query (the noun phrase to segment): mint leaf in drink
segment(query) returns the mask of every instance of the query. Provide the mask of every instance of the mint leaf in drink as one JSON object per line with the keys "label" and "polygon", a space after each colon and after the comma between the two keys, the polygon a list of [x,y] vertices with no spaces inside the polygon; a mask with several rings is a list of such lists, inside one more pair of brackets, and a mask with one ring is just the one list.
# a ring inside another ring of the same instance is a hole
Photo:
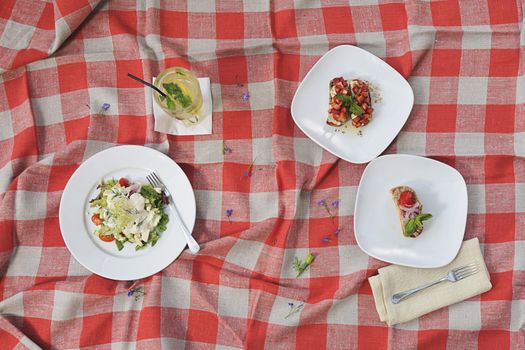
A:
{"label": "mint leaf in drink", "polygon": [[[189,96],[185,95],[181,88],[177,84],[173,83],[164,83],[163,86],[165,90],[170,96],[174,101],[174,102],[179,104],[184,108],[188,108],[191,104],[191,99]],[[169,105],[168,108],[170,108]]]}
{"label": "mint leaf in drink", "polygon": [[170,98],[169,98],[167,99],[166,100],[166,101],[168,109],[173,110],[177,109],[176,108],[175,102]]}

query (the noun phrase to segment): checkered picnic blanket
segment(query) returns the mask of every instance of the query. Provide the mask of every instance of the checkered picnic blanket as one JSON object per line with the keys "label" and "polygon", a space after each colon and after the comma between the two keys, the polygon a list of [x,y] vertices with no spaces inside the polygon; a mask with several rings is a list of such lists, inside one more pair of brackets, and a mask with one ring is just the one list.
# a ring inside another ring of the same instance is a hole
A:
{"label": "checkered picnic blanket", "polygon": [[[435,349],[523,349],[525,341],[525,53],[524,5],[521,0],[451,1],[327,0],[307,1],[194,1],[2,0],[0,14],[0,348],[119,348],[316,349]],[[432,157],[455,167],[466,179],[469,197],[468,217],[465,239],[479,237],[494,288],[485,294],[388,329],[378,318],[367,278],[385,264],[366,255],[358,248],[353,231],[353,211],[357,186],[364,167],[342,161],[314,144],[293,124],[289,104],[300,81],[323,53],[340,44],[355,44],[384,59],[409,80],[415,94],[415,104],[407,124],[385,153],[408,153]],[[98,151],[117,144],[138,144],[162,150],[181,165],[193,185],[197,202],[196,238],[203,246],[196,257],[186,251],[165,270],[141,281],[117,282],[91,274],[70,255],[61,236],[57,215],[63,187],[80,163]],[[211,79],[214,104],[213,135],[172,137],[153,131],[151,92],[126,76],[127,72],[148,78],[171,66],[183,66]],[[304,259],[309,251],[317,256],[309,270],[297,279],[292,266],[294,256]]]}

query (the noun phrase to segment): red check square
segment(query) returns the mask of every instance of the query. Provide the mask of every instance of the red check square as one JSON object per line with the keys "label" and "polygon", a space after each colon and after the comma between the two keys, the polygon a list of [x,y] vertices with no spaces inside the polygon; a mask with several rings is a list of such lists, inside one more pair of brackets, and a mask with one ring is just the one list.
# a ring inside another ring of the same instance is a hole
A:
{"label": "red check square", "polygon": [[327,325],[325,324],[304,324],[297,327],[296,334],[296,349],[322,349],[326,347]]}
{"label": "red check square", "polygon": [[300,55],[282,54],[274,54],[274,68],[277,73],[277,77],[281,79],[292,81],[299,81]]}
{"label": "red check square", "polygon": [[244,17],[243,13],[220,12],[216,14],[216,38],[221,40],[224,39],[244,39]]}
{"label": "red check square", "polygon": [[160,35],[173,38],[180,38],[184,39],[188,38],[188,16],[186,12],[179,12],[175,11],[162,10],[160,13]]}
{"label": "red check square", "polygon": [[247,63],[245,56],[234,56],[232,57],[219,58],[218,61],[219,79],[221,84],[244,84],[248,83]]}
{"label": "red check square", "polygon": [[512,300],[513,294],[513,286],[512,279],[513,271],[506,271],[508,272],[490,273],[490,278],[492,286],[493,286],[491,290],[485,293],[481,294],[481,301],[510,300]]}
{"label": "red check square", "polygon": [[204,283],[211,284],[219,285],[221,269],[224,263],[222,260],[212,257],[198,255],[194,260],[192,272],[192,281]]}
{"label": "red check square", "polygon": [[459,76],[461,63],[461,55],[462,53],[460,49],[434,49],[432,52],[432,63],[431,76],[448,76],[455,77]]}
{"label": "red check square", "polygon": [[511,349],[510,344],[510,332],[503,330],[480,330],[478,338],[478,350],[483,350],[506,349]]}
{"label": "red check square", "polygon": [[204,311],[190,309],[188,317],[187,330],[186,339],[190,341],[200,342],[214,344],[217,338],[218,324],[218,317],[216,314]]}
{"label": "red check square", "polygon": [[515,239],[515,223],[516,219],[514,213],[487,213],[485,219],[485,223],[486,227],[485,230],[484,243],[490,243],[513,242]]}
{"label": "red check square", "polygon": [[494,49],[496,48],[490,50],[490,61],[489,76],[494,77],[498,76],[501,77],[516,77],[518,74],[520,58],[520,48],[512,49]]}
{"label": "red check square", "polygon": [[491,25],[516,23],[519,22],[518,11],[518,6],[516,1],[512,0],[487,0]]}
{"label": "red check square", "polygon": [[515,120],[516,112],[515,114],[516,109],[515,105],[486,105],[485,129],[486,133],[514,133],[514,128]]}
{"label": "red check square", "polygon": [[432,14],[432,22],[434,26],[461,26],[461,17],[459,4],[459,0],[454,0],[450,1],[431,1],[430,6]]}
{"label": "red check square", "polygon": [[399,30],[406,30],[408,22],[405,4],[401,3],[390,3],[388,4],[380,4],[379,7],[381,15],[381,21],[384,31]]}
{"label": "red check square", "polygon": [[122,34],[135,35],[137,32],[137,11],[123,11],[109,10],[109,24],[110,30],[112,35]]}
{"label": "red check square", "polygon": [[434,350],[441,349],[445,350],[447,348],[447,344],[448,330],[444,329],[425,329],[418,332],[418,348],[423,349],[432,349]]}
{"label": "red check square", "polygon": [[[485,178],[485,184],[510,184],[515,182],[514,169],[514,158],[511,156],[504,156],[486,155],[485,158],[484,170]],[[503,200],[503,198],[494,198],[497,200]]]}
{"label": "red check square", "polygon": [[84,316],[82,320],[82,330],[79,343],[80,347],[90,347],[103,344],[111,343],[113,330],[112,325],[113,313],[100,313],[93,316]]}
{"label": "red check square", "polygon": [[62,191],[70,178],[78,166],[76,165],[53,165],[51,169],[49,176],[48,188],[46,189],[50,192],[57,191]]}
{"label": "red check square", "polygon": [[40,29],[47,30],[51,30],[55,29],[55,25],[54,8],[53,3],[48,3],[46,2],[43,9],[39,19],[37,23],[37,28]]}
{"label": "red check square", "polygon": [[428,105],[427,132],[448,132],[453,133],[456,129],[456,111],[457,105]]}
{"label": "red check square", "polygon": [[351,7],[345,7],[325,7],[321,10],[323,11],[325,30],[326,34],[343,34],[354,33],[353,20],[352,18]]}
{"label": "red check square", "polygon": [[51,338],[51,320],[49,319],[24,316],[23,320],[25,335],[35,343],[40,345],[45,348],[49,348],[49,342]]}
{"label": "red check square", "polygon": [[88,136],[88,128],[90,123],[90,119],[91,118],[87,117],[82,118],[64,121],[64,129],[66,137],[66,141],[68,144],[76,140],[86,140]]}
{"label": "red check square", "polygon": [[26,129],[14,136],[14,144],[12,153],[11,157],[13,159],[25,157],[31,155],[38,155],[37,142],[37,137],[36,132],[34,127],[26,128]]}
{"label": "red check square", "polygon": [[[388,349],[388,328],[381,326],[358,326],[358,349]],[[368,310],[365,312],[376,312],[373,310]]]}
{"label": "red check square", "polygon": [[123,115],[119,117],[118,137],[117,142],[121,144],[134,144],[141,145],[145,144],[146,140],[147,120],[145,116],[125,116]]}
{"label": "red check square", "polygon": [[84,90],[88,87],[87,76],[87,67],[85,62],[79,62],[77,63],[62,64],[57,66],[59,84],[61,93],[79,90]]}
{"label": "red check square", "polygon": [[223,136],[225,140],[246,139],[251,139],[252,135],[251,112],[247,110],[245,111],[227,111],[223,112]]}
{"label": "red check square", "polygon": [[161,311],[160,307],[146,307],[141,310],[140,315],[138,326],[137,335],[137,340],[149,339],[154,338],[161,338]]}
{"label": "red check square", "polygon": [[277,39],[289,38],[293,38],[297,37],[297,33],[295,19],[295,11],[292,9],[288,10],[288,9],[270,13],[272,26],[272,32]]}
{"label": "red check square", "polygon": [[49,217],[44,220],[44,230],[42,246],[45,247],[64,247],[65,245],[60,229],[59,221],[58,217]]}

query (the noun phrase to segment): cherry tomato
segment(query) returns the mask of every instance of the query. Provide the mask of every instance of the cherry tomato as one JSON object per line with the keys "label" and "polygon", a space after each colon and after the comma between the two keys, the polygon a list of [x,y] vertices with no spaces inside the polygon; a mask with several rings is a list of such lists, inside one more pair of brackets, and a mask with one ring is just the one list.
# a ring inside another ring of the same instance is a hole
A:
{"label": "cherry tomato", "polygon": [[91,218],[91,219],[94,224],[98,226],[102,224],[102,220],[99,215],[100,214],[94,214]]}
{"label": "cherry tomato", "polygon": [[414,193],[410,191],[405,191],[401,193],[398,202],[399,204],[405,207],[412,207],[416,202],[416,198]]}
{"label": "cherry tomato", "polygon": [[129,181],[125,178],[123,177],[119,179],[119,185],[123,187],[125,187],[129,186]]}
{"label": "cherry tomato", "polygon": [[102,241],[107,242],[111,242],[115,240],[114,236],[112,235],[99,235],[99,237]]}

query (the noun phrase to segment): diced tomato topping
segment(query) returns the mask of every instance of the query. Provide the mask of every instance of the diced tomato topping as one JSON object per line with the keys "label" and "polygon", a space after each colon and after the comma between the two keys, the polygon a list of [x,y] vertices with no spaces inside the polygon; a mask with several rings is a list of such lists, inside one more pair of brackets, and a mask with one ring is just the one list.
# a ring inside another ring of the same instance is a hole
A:
{"label": "diced tomato topping", "polygon": [[125,178],[123,177],[119,179],[119,185],[123,187],[125,187],[129,186],[129,181]]}
{"label": "diced tomato topping", "polygon": [[102,220],[99,215],[100,214],[95,214],[93,215],[92,215],[91,219],[94,224],[98,226],[102,224]]}
{"label": "diced tomato topping", "polygon": [[401,193],[399,198],[398,200],[398,204],[405,207],[412,207],[416,202],[416,197],[413,191],[405,191]]}

